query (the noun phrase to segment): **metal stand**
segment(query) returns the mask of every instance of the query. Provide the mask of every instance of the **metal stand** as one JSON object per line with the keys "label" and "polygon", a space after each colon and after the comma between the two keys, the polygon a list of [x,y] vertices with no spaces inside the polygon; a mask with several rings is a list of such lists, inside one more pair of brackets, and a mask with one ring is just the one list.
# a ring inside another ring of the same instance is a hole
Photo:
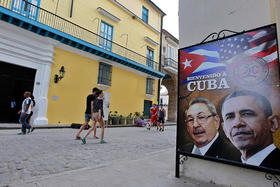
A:
{"label": "metal stand", "polygon": [[[226,37],[226,32],[236,34],[242,33],[242,32],[238,32],[225,29],[223,30],[222,30],[219,32],[218,33],[216,32],[210,34],[203,40],[202,41],[200,44],[202,44],[209,41],[206,41],[211,37],[212,40],[215,40],[220,39]],[[244,32],[246,31],[242,31]]]}
{"label": "metal stand", "polygon": [[175,173],[175,177],[178,178],[180,177],[180,153],[179,155],[178,151],[176,151],[176,164]]}

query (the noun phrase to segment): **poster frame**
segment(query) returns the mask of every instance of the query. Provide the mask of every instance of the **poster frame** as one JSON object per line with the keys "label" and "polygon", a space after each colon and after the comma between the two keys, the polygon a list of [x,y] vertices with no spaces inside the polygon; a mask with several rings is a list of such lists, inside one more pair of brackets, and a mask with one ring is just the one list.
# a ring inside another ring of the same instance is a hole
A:
{"label": "poster frame", "polygon": [[[175,177],[179,178],[180,176],[180,155],[188,157],[188,156],[205,160],[217,162],[234,166],[238,166],[242,168],[252,169],[254,170],[261,171],[273,174],[280,174],[280,168],[277,170],[269,168],[258,166],[243,164],[240,162],[233,161],[220,158],[215,158],[207,156],[203,156],[190,153],[181,151],[178,150],[179,146],[179,140],[178,136],[179,130],[179,112],[180,100],[189,96],[180,97],[180,71],[181,73],[180,66],[180,51],[185,50],[183,49],[190,48],[196,46],[204,45],[208,43],[214,42],[237,36],[245,33],[261,29],[272,26],[276,27],[275,28],[276,34],[277,56],[278,54],[278,71],[280,76],[279,46],[278,38],[277,25],[276,23],[275,23],[267,25],[248,30],[243,30],[243,31],[236,34],[228,35],[229,36],[218,37],[215,39],[199,43],[178,49],[178,82],[177,87],[178,85],[177,102],[177,118],[176,139],[176,154],[175,173]],[[279,82],[280,84],[280,79]]]}

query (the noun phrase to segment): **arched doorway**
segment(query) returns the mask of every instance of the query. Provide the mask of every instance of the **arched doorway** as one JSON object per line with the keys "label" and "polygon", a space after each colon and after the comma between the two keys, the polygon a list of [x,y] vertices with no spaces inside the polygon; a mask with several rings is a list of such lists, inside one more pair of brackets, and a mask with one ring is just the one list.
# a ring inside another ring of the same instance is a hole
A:
{"label": "arched doorway", "polygon": [[163,107],[166,111],[166,119],[168,119],[168,109],[169,97],[167,88],[163,85],[161,85],[160,94],[160,100],[159,104],[163,104]]}
{"label": "arched doorway", "polygon": [[168,118],[166,118],[170,121],[177,121],[177,86],[177,76],[171,76],[167,78],[162,79],[161,86],[164,86],[166,88],[168,95],[168,110],[167,114]]}

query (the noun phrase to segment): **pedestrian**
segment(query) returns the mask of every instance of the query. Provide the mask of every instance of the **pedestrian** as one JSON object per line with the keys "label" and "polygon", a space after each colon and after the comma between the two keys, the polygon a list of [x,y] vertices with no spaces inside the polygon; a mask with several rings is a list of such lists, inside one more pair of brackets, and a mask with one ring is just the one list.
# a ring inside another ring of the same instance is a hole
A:
{"label": "pedestrian", "polygon": [[[104,94],[102,90],[101,90],[96,93],[97,98],[93,101],[92,108],[92,119],[94,123],[99,122],[99,123],[101,126],[101,138],[100,143],[107,143],[104,139],[105,124],[103,119],[104,115],[103,108],[103,102]],[[94,130],[94,126],[90,128],[82,140],[83,143],[86,144],[86,139],[89,134]]]}
{"label": "pedestrian", "polygon": [[29,133],[30,132],[31,126],[28,124],[27,119],[31,112],[31,106],[30,108],[31,102],[31,97],[30,99],[31,93],[32,92],[26,91],[24,94],[24,98],[25,98],[23,102],[22,103],[22,107],[21,111],[18,112],[19,115],[20,113],[19,121],[22,125],[21,132],[17,134],[20,135],[24,135],[26,134],[26,130],[27,128]]}
{"label": "pedestrian", "polygon": [[164,126],[166,114],[166,110],[163,108],[163,104],[160,104],[159,113],[158,123],[160,127],[159,131],[164,131]]}
{"label": "pedestrian", "polygon": [[31,99],[31,103],[29,107],[31,108],[31,110],[30,114],[27,119],[28,124],[31,126],[31,132],[32,132],[36,129],[31,125],[30,121],[31,123],[31,118],[33,114],[33,108],[34,108],[36,104],[35,99],[32,93],[30,97]]}
{"label": "pedestrian", "polygon": [[[82,131],[86,128],[87,125],[88,127],[91,117],[91,106],[93,102],[96,98],[96,93],[100,90],[96,87],[92,89],[92,94],[90,94],[87,96],[86,103],[85,120],[84,124],[82,125],[76,135],[76,139],[81,139],[80,135]],[[96,122],[94,123],[93,121],[94,131],[94,138],[97,139],[99,138],[96,135]]]}
{"label": "pedestrian", "polygon": [[158,117],[158,110],[156,104],[152,104],[154,105],[150,108],[151,120],[151,122],[149,128],[146,129],[150,130],[151,128],[151,126],[156,124],[157,126],[157,130],[159,128],[157,123]]}
{"label": "pedestrian", "polygon": [[10,121],[15,121],[13,120],[17,119],[17,110],[16,112],[17,108],[16,110],[17,105],[15,100],[13,96],[10,102],[10,116],[9,117]]}

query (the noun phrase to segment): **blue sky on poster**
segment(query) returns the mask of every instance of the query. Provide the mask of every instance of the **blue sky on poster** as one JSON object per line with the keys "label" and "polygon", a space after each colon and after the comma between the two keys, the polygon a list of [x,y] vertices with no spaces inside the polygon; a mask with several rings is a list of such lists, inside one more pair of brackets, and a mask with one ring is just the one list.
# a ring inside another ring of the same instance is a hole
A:
{"label": "blue sky on poster", "polygon": [[179,36],[178,29],[178,4],[179,0],[152,0],[155,4],[167,14],[164,18],[163,23],[163,28],[169,32],[178,39],[178,34]]}

